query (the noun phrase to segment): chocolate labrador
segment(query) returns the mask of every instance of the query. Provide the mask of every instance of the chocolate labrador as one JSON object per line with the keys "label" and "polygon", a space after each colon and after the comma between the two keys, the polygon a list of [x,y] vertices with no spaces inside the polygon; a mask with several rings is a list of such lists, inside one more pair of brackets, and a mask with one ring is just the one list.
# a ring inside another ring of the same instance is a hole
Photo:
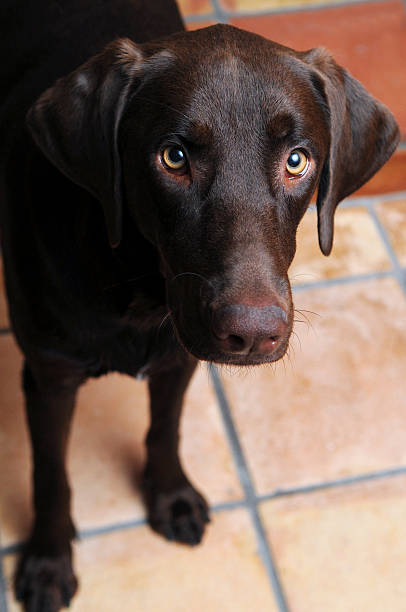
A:
{"label": "chocolate labrador", "polygon": [[0,15],[3,28],[1,82],[7,84],[0,106],[1,164],[1,234],[12,329],[24,354],[23,380],[28,424],[32,439],[35,521],[16,573],[16,594],[28,612],[54,612],[67,605],[78,587],[71,563],[71,542],[76,532],[70,514],[70,491],[64,463],[76,392],[84,380],[112,371],[148,377],[151,405],[151,423],[146,442],[145,495],[150,525],[169,539],[196,545],[201,539],[208,516],[207,502],[186,478],[178,457],[178,429],[183,396],[198,360],[247,366],[276,361],[285,354],[292,328],[292,299],[287,272],[295,252],[296,229],[316,189],[320,250],[328,256],[333,243],[333,216],[337,203],[366,182],[393,153],[399,138],[398,128],[388,109],[377,101],[322,48],[299,52],[224,24],[186,33],[173,0],[39,0],[32,2],[4,0]]}

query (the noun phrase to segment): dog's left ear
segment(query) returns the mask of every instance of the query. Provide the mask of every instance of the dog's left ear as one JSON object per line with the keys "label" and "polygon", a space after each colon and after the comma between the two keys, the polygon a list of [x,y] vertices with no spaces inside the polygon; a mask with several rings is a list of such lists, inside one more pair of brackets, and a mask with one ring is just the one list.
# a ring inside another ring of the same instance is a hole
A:
{"label": "dog's left ear", "polygon": [[120,243],[122,227],[122,187],[121,166],[117,141],[119,124],[130,92],[134,90],[134,81],[139,74],[142,58],[142,54],[138,46],[128,39],[120,39],[110,44],[102,51],[72,73],[56,82],[54,86],[47,90],[29,110],[27,116],[27,124],[35,141],[45,155],[69,178],[92,193],[102,204],[110,243],[113,248]]}
{"label": "dog's left ear", "polygon": [[335,209],[340,201],[363,185],[387,160],[395,149],[400,137],[398,126],[390,111],[381,103],[372,97],[357,80],[337,64],[323,48],[317,48],[300,54],[301,59],[313,67],[312,81],[323,97],[330,125],[330,150],[322,170],[317,199],[319,243],[323,255],[329,255],[332,247]]}

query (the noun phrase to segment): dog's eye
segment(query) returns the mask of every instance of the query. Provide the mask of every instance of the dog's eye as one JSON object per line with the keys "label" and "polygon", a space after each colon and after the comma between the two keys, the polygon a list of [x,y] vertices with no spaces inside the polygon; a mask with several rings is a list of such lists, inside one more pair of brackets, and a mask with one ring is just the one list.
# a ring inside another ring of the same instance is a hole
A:
{"label": "dog's eye", "polygon": [[183,169],[186,165],[186,155],[182,148],[178,146],[171,146],[165,148],[162,153],[162,160],[165,166],[170,170],[178,170]]}
{"label": "dog's eye", "polygon": [[287,160],[286,164],[286,168],[289,174],[294,176],[303,175],[308,166],[309,161],[305,153],[299,149],[294,149],[290,154]]}

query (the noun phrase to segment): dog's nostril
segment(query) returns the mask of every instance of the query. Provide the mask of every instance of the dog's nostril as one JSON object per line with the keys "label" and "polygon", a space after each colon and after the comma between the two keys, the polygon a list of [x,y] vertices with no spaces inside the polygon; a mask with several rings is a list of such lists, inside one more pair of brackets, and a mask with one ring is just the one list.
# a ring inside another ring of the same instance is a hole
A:
{"label": "dog's nostril", "polygon": [[277,345],[279,342],[281,337],[277,335],[273,335],[265,339],[258,343],[257,348],[259,352],[264,354],[269,353],[275,350]]}
{"label": "dog's nostril", "polygon": [[237,335],[232,334],[230,335],[229,335],[227,339],[228,339],[229,343],[233,348],[238,349],[242,349],[244,348],[246,343],[244,339],[241,337]]}
{"label": "dog's nostril", "polygon": [[223,348],[230,352],[238,354],[247,354],[250,350],[254,342],[254,338],[251,336],[245,336],[234,334],[229,334],[227,337],[222,339],[221,342]]}

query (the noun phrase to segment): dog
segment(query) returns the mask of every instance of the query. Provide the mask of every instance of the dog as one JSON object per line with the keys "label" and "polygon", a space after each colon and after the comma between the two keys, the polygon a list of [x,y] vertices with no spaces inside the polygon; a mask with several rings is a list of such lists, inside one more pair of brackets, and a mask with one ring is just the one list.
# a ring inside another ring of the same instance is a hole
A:
{"label": "dog", "polygon": [[148,378],[152,419],[146,442],[148,454],[143,481],[150,526],[167,538],[192,545],[199,543],[210,514],[205,499],[185,477],[178,456],[178,429],[183,397],[198,360],[249,367],[278,360],[285,354],[292,329],[293,307],[287,271],[295,253],[296,230],[316,190],[320,250],[327,256],[332,249],[334,212],[338,203],[365,183],[392,155],[400,136],[394,117],[320,47],[301,53],[233,27],[221,24],[186,33],[173,0],[106,0],[96,3],[89,0],[37,0],[36,4],[6,0],[1,11],[3,58],[1,82],[7,84],[0,105],[1,163],[1,237],[12,330],[25,357],[22,378],[32,445],[35,520],[16,572],[15,591],[25,610],[32,612],[55,612],[68,605],[78,586],[72,567],[71,542],[76,533],[70,514],[70,491],[64,463],[76,391],[86,379],[114,371]]}

